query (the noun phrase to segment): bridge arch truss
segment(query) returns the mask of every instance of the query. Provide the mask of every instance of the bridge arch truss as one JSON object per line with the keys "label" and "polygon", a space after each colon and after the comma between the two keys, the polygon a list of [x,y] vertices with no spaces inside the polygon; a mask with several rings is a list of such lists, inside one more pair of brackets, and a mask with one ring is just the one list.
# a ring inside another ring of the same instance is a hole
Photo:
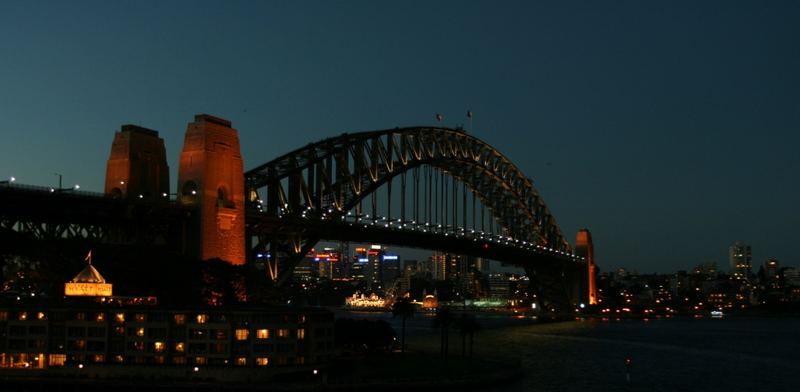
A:
{"label": "bridge arch truss", "polygon": [[[411,127],[356,133],[346,133],[307,145],[246,172],[245,179],[251,208],[271,216],[298,216],[328,219],[344,218],[354,213],[361,218],[378,219],[375,200],[379,197],[388,199],[383,206],[390,218],[416,225],[424,223],[438,227],[465,228],[470,218],[474,227],[478,220],[476,200],[480,203],[480,224],[485,226],[484,209],[488,210],[490,231],[497,227],[498,233],[519,242],[538,245],[565,253],[572,251],[556,221],[530,180],[507,157],[485,142],[459,129],[428,127]],[[401,190],[399,194],[391,188],[398,176]],[[372,215],[362,205],[371,201]]]}

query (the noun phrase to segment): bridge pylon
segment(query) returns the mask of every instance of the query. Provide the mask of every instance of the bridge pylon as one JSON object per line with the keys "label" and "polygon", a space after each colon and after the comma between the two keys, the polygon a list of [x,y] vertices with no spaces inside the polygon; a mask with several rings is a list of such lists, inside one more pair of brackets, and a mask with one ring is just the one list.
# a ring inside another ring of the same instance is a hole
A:
{"label": "bridge pylon", "polygon": [[581,299],[590,305],[597,305],[597,295],[596,278],[597,268],[594,260],[592,236],[588,229],[584,228],[579,231],[576,238],[575,254],[586,259],[586,267],[585,274],[583,278],[585,288],[581,294]]}
{"label": "bridge pylon", "polygon": [[243,165],[237,131],[231,127],[231,121],[200,113],[187,127],[183,149],[181,153],[178,180],[178,202],[184,205],[195,206],[200,212],[199,227],[193,232],[195,247],[198,251],[197,257],[204,260],[218,258],[235,265],[245,264],[245,203]]}
{"label": "bridge pylon", "polygon": [[153,130],[134,125],[123,125],[120,131],[116,132],[107,164],[105,188],[105,193],[117,198],[165,199],[169,192],[169,170],[167,165],[165,148],[163,139],[158,136],[158,132]]}

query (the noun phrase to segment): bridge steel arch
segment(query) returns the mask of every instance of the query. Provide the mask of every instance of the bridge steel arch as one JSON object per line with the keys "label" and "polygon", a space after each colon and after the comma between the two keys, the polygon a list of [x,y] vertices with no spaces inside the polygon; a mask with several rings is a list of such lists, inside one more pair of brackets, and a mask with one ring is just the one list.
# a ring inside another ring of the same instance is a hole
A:
{"label": "bridge steel arch", "polygon": [[[492,146],[460,129],[433,127],[410,127],[355,133],[346,133],[306,145],[246,172],[245,179],[251,211],[256,207],[268,216],[297,216],[301,214],[332,219],[342,216],[393,178],[416,167],[427,166],[435,168],[460,181],[471,190],[490,211],[491,215],[509,237],[567,253],[572,253],[572,249],[548,208],[530,180],[506,157]],[[307,238],[304,244],[298,239],[292,241],[294,251],[303,256],[320,238]],[[290,272],[283,267],[282,279]],[[259,197],[259,193],[266,196],[265,200]]]}

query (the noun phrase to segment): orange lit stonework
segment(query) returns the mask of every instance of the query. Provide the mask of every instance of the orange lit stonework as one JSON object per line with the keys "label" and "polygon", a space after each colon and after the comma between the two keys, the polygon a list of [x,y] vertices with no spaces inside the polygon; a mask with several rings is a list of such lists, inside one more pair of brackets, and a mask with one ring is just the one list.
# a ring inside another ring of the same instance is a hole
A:
{"label": "orange lit stonework", "polygon": [[120,132],[116,132],[107,164],[105,193],[116,197],[127,198],[165,198],[169,191],[169,172],[166,160],[164,141],[159,137],[157,132],[152,130],[133,125],[123,125]]}
{"label": "orange lit stonework", "polygon": [[195,206],[200,212],[200,221],[199,242],[201,259],[219,258],[233,264],[240,265],[245,263],[245,240],[244,185],[243,168],[237,131],[231,127],[230,121],[203,114],[195,116],[195,121],[187,125],[183,150],[180,156],[178,187],[178,199],[182,204]]}
{"label": "orange lit stonework", "polygon": [[577,234],[575,251],[577,255],[586,258],[588,270],[588,300],[590,305],[597,304],[597,291],[595,279],[596,271],[596,267],[593,255],[593,247],[591,235],[588,229],[581,229]]}

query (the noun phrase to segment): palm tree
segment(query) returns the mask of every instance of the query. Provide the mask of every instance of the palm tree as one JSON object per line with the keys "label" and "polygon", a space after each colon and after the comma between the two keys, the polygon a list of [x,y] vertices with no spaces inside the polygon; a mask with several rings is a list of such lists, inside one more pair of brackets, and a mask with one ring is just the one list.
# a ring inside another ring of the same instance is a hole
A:
{"label": "palm tree", "polygon": [[433,328],[440,328],[441,336],[441,353],[445,360],[447,359],[449,348],[449,328],[454,320],[454,315],[450,308],[445,306],[438,309],[437,313],[433,321]]}
{"label": "palm tree", "polygon": [[413,317],[415,310],[415,306],[411,302],[409,297],[402,297],[392,305],[392,312],[394,317],[398,316],[402,317],[401,344],[401,352],[405,352],[405,340],[406,322],[406,318]]}
{"label": "palm tree", "polygon": [[462,313],[457,321],[457,325],[462,337],[462,357],[466,357],[466,341],[468,335],[469,337],[469,358],[472,358],[474,342],[474,333],[480,330],[480,325],[474,316]]}

